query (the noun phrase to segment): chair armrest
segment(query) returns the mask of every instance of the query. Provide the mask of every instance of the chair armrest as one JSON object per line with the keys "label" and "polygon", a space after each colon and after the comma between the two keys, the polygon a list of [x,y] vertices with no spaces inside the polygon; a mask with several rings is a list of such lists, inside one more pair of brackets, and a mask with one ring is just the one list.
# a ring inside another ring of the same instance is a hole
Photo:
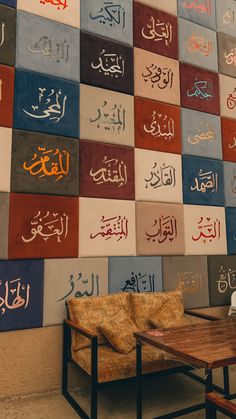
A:
{"label": "chair armrest", "polygon": [[217,410],[218,410],[224,413],[228,413],[236,415],[236,405],[233,403],[225,399],[221,396],[218,394],[212,392],[206,394],[206,402],[216,406]]}
{"label": "chair armrest", "polygon": [[92,332],[90,330],[78,325],[79,324],[77,324],[70,320],[64,320],[64,324],[70,328],[74,330],[91,340],[94,340],[98,338],[98,336]]}

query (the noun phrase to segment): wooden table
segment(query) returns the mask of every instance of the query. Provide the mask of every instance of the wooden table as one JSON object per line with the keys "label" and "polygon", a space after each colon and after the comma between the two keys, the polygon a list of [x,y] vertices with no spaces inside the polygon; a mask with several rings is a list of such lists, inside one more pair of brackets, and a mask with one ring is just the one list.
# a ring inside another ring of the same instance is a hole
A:
{"label": "wooden table", "polygon": [[[225,320],[210,322],[205,322],[166,331],[161,332],[159,331],[137,332],[134,335],[137,342],[136,348],[137,354],[137,418],[142,419],[142,344],[145,343],[162,350],[177,357],[183,362],[196,368],[204,368],[206,373],[205,386],[206,393],[213,391],[212,372],[213,369],[223,367],[224,371],[228,371],[228,366],[236,363],[236,318],[229,318]],[[159,418],[174,418],[186,414],[186,411],[191,412],[198,410],[202,406],[198,405],[183,410],[159,417]],[[159,332],[160,335],[155,336],[155,332]],[[210,417],[207,411],[208,419]]]}
{"label": "wooden table", "polygon": [[210,307],[202,308],[191,309],[185,310],[186,314],[192,315],[201,318],[214,321],[217,320],[223,320],[228,318],[228,314],[230,306],[218,306],[214,307]]}

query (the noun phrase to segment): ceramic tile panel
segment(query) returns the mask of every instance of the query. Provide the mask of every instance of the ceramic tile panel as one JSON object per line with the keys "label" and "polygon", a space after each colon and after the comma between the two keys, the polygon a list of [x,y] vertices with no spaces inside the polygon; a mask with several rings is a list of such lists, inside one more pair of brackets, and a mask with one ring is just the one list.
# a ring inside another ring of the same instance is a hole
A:
{"label": "ceramic tile panel", "polygon": [[218,72],[218,62],[217,43],[216,32],[199,25],[193,23],[184,19],[178,18],[179,36],[179,57],[180,61],[188,63],[193,65],[199,67],[216,72]]}
{"label": "ceramic tile panel", "polygon": [[225,118],[221,118],[222,138],[223,157],[225,161],[229,161],[236,162],[236,121],[232,119]]}
{"label": "ceramic tile panel", "polygon": [[117,257],[109,259],[109,293],[126,292],[134,293],[162,291],[162,257]]}
{"label": "ceramic tile panel", "polygon": [[236,208],[232,207],[229,207],[225,209],[226,215],[226,225],[227,237],[228,253],[229,255],[233,255],[236,254]]}
{"label": "ceramic tile panel", "polygon": [[23,194],[12,193],[10,197],[9,232],[9,250],[8,254],[10,259],[39,258],[53,258],[78,257],[78,198],[43,195]]}
{"label": "ceramic tile panel", "polygon": [[221,122],[220,117],[213,115],[188,109],[182,107],[181,111],[182,131],[182,152],[184,155],[188,155],[204,157],[208,157],[216,159],[222,159],[222,150],[221,127]]}
{"label": "ceramic tile panel", "polygon": [[178,8],[178,15],[181,17],[211,29],[216,30],[216,13],[215,0],[177,0]]}
{"label": "ceramic tile panel", "polygon": [[3,4],[10,7],[16,8],[16,4],[17,0],[0,0],[0,4]]}
{"label": "ceramic tile panel", "polygon": [[12,155],[11,153],[12,149],[12,130],[8,128],[0,127],[0,192],[10,192],[10,187],[11,165],[11,161]]}
{"label": "ceramic tile panel", "polygon": [[186,309],[205,307],[209,306],[208,274],[207,260],[206,256],[176,256],[169,257],[163,257],[163,287],[164,291],[176,290],[176,288],[180,288],[183,294],[184,301],[184,305]]}
{"label": "ceramic tile panel", "polygon": [[183,205],[177,204],[169,204],[149,202],[136,202],[136,215],[137,237],[137,255],[177,255],[184,254],[185,249],[184,234],[184,228]]}
{"label": "ceramic tile panel", "polygon": [[221,207],[206,206],[200,205],[184,205],[185,242],[185,255],[210,255],[227,254],[226,232],[225,219],[225,209]]}
{"label": "ceramic tile panel", "polygon": [[16,71],[15,90],[14,113],[14,128],[24,130],[36,131],[73,137],[79,137],[79,84],[61,79],[47,76],[17,69]]}
{"label": "ceramic tile panel", "polygon": [[130,146],[134,146],[134,100],[133,96],[81,84],[80,87],[80,138],[82,139]]}
{"label": "ceramic tile panel", "polygon": [[56,2],[52,1],[44,0],[17,0],[17,9],[21,10],[37,15],[56,21],[78,28],[80,27],[80,0],[60,0]]}
{"label": "ceramic tile panel", "polygon": [[44,275],[44,260],[23,260],[21,261],[0,261],[0,316],[0,331],[14,330],[19,329],[27,329],[42,326],[43,318],[43,297]]}
{"label": "ceramic tile panel", "polygon": [[73,27],[49,20],[26,12],[18,11],[17,18],[17,34],[16,65],[17,67],[43,73],[62,78],[80,82],[80,61],[79,57],[80,41],[80,31]]}
{"label": "ceramic tile panel", "polygon": [[79,211],[79,221],[80,225],[79,242],[79,257],[118,256],[135,256],[136,252],[135,210],[135,203],[132,201],[105,199],[80,198]]}
{"label": "ceramic tile panel", "polygon": [[217,24],[217,31],[234,37],[235,35],[236,23],[236,5],[234,0],[216,0],[216,4]]}
{"label": "ceramic tile panel", "polygon": [[232,293],[236,290],[236,256],[212,256],[208,258],[208,267],[209,283],[210,305],[215,306],[230,305]]}
{"label": "ceramic tile panel", "polygon": [[177,15],[177,0],[168,0],[168,2],[165,0],[138,0],[139,3],[146,5],[171,14],[176,15]]}
{"label": "ceramic tile panel", "polygon": [[5,65],[14,66],[15,62],[16,35],[16,11],[12,8],[6,7],[0,3],[0,63]]}
{"label": "ceramic tile panel", "polygon": [[81,29],[85,31],[113,39],[126,44],[133,45],[133,0],[127,0],[109,1],[101,0],[81,0]]}
{"label": "ceramic tile panel", "polygon": [[219,78],[218,74],[204,70],[198,68],[188,64],[182,64],[181,62],[180,67],[181,89],[181,106],[191,109],[209,113],[219,115],[220,113],[220,105],[219,82]]}
{"label": "ceramic tile panel", "polygon": [[219,73],[227,75],[235,78],[236,74],[236,39],[220,33],[218,33],[218,40],[219,62]]}
{"label": "ceramic tile panel", "polygon": [[135,149],[135,181],[136,201],[147,201],[166,202],[181,203],[183,202],[182,191],[182,171],[181,156],[173,154],[147,150]]}
{"label": "ceramic tile panel", "polygon": [[59,195],[78,196],[79,192],[79,143],[77,139],[51,135],[29,131],[13,130],[12,150],[11,173],[11,192],[31,193],[55,195]]}
{"label": "ceramic tile panel", "polygon": [[148,7],[138,2],[134,2],[134,46],[162,55],[167,56],[171,58],[178,59],[178,22],[176,17],[156,9]]}
{"label": "ceramic tile panel", "polygon": [[11,128],[13,124],[13,111],[14,91],[14,77],[15,71],[13,67],[6,66],[4,65],[0,65],[0,126]]}
{"label": "ceramic tile panel", "polygon": [[140,148],[179,154],[181,153],[181,115],[179,107],[158,102],[151,100],[135,97],[135,143],[136,147]]}
{"label": "ceramic tile panel", "polygon": [[80,140],[80,196],[89,197],[135,200],[134,177],[134,152],[133,148],[123,147]]}
{"label": "ceramic tile panel", "polygon": [[221,115],[229,118],[236,119],[236,79],[234,78],[222,75],[219,75],[220,91],[220,99]]}
{"label": "ceramic tile panel", "polygon": [[82,83],[117,91],[133,95],[133,50],[130,46],[109,40],[103,37],[97,36],[81,31],[80,39],[81,41],[81,57],[84,57],[81,61],[81,81]]}
{"label": "ceramic tile panel", "polygon": [[175,105],[180,105],[179,66],[179,62],[176,60],[146,51],[138,48],[134,48],[134,61],[135,95]]}
{"label": "ceramic tile panel", "polygon": [[202,157],[183,156],[182,159],[183,181],[183,195],[185,204],[209,205],[218,206],[224,206],[225,202],[224,193],[224,177],[223,162],[218,160],[201,158]]}
{"label": "ceramic tile panel", "polygon": [[78,298],[103,295],[108,293],[108,258],[76,258],[74,259],[57,259],[45,260],[44,291],[44,307],[43,326],[62,324],[65,317],[67,317],[65,301],[74,297]]}
{"label": "ceramic tile panel", "polygon": [[1,239],[0,244],[0,259],[7,259],[8,257],[8,247],[9,233],[8,229],[9,223],[9,198],[10,194],[6,192],[0,192],[0,235]]}

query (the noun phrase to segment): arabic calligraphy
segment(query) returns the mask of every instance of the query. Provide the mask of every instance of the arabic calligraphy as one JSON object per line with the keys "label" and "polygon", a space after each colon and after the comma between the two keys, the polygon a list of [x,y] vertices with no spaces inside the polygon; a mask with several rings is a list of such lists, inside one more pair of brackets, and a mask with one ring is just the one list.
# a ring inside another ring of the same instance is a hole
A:
{"label": "arabic calligraphy", "polygon": [[198,81],[199,80],[195,81],[192,87],[192,88],[187,91],[187,96],[190,97],[194,97],[198,98],[202,100],[208,100],[209,98],[213,98],[213,86],[211,82],[209,81],[202,80]]}
{"label": "arabic calligraphy", "polygon": [[3,83],[2,79],[0,79],[0,103],[2,100],[2,87]]}
{"label": "arabic calligraphy", "polygon": [[44,5],[46,4],[50,4],[54,6],[57,6],[57,10],[64,10],[68,7],[67,2],[67,0],[40,0],[40,3]]}
{"label": "arabic calligraphy", "polygon": [[126,280],[125,279],[125,284],[126,285],[122,286],[121,291],[126,292],[132,292],[136,293],[147,292],[154,292],[155,290],[154,282],[155,280],[155,274],[144,274],[140,272],[138,273],[131,272],[131,273],[130,277]]}
{"label": "arabic calligraphy", "polygon": [[228,96],[227,101],[227,107],[231,110],[233,110],[236,106],[236,87],[233,92],[234,93],[230,93]]}
{"label": "arabic calligraphy", "polygon": [[172,70],[169,68],[162,68],[157,66],[153,64],[149,65],[151,66],[146,66],[147,73],[142,72],[142,76],[145,82],[145,83],[150,82],[152,88],[156,87],[157,84],[158,88],[163,89],[167,88],[167,85],[171,90],[173,83],[173,78],[174,74]]}
{"label": "arabic calligraphy", "polygon": [[62,96],[62,92],[60,89],[57,93],[54,89],[50,89],[50,94],[49,92],[45,98],[45,95],[48,89],[39,87],[38,105],[31,105],[32,110],[31,112],[27,111],[28,110],[23,109],[24,113],[33,118],[39,119],[43,119],[47,118],[57,123],[65,116],[67,96],[68,95]]}
{"label": "arabic calligraphy", "polygon": [[[23,282],[21,278],[18,278],[10,281],[6,281],[4,284],[0,279],[0,306],[1,311],[0,316],[2,316],[9,310],[14,310],[22,308],[26,309],[29,303],[30,297],[30,285]],[[4,297],[2,296],[1,288],[4,288]]]}
{"label": "arabic calligraphy", "polygon": [[120,134],[121,131],[125,131],[126,125],[126,110],[121,104],[119,105],[115,104],[113,105],[109,105],[107,101],[104,101],[101,107],[97,109],[97,114],[94,118],[90,118],[90,122],[96,124],[97,129],[98,128],[103,127],[105,131],[110,131],[112,130],[117,133]]}
{"label": "arabic calligraphy", "polygon": [[198,174],[195,178],[194,180],[195,182],[194,186],[191,186],[191,191],[197,191],[203,193],[205,193],[209,191],[211,193],[216,193],[218,190],[218,174],[211,171],[207,172],[203,172],[203,171],[204,170],[200,169]]}
{"label": "arabic calligraphy", "polygon": [[220,239],[221,235],[221,223],[219,219],[212,220],[211,217],[200,217],[200,219],[197,223],[197,234],[195,237],[193,234],[192,238],[194,241],[198,241],[199,239],[203,238],[203,243],[206,243],[208,239],[210,243],[211,241],[212,243],[212,239]]}
{"label": "arabic calligraphy", "polygon": [[[73,294],[75,298],[81,297],[98,296],[100,292],[99,285],[100,279],[98,274],[91,273],[91,274],[90,278],[89,276],[84,278],[82,272],[79,272],[77,278],[75,279],[73,274],[71,274],[68,283],[71,288],[70,289],[67,294],[57,301],[58,302],[64,301],[67,298]],[[76,288],[78,289],[76,292]]]}
{"label": "arabic calligraphy", "polygon": [[125,63],[123,58],[122,55],[118,55],[114,53],[106,53],[105,49],[103,49],[99,55],[100,55],[98,59],[99,62],[97,64],[91,63],[91,67],[95,70],[99,70],[99,72],[104,74],[105,76],[109,76],[113,78],[115,75],[115,78],[122,77],[124,77],[125,71]]}
{"label": "arabic calligraphy", "polygon": [[40,178],[46,176],[48,177],[55,176],[57,182],[63,178],[67,176],[69,172],[70,158],[70,154],[65,150],[61,151],[57,148],[56,150],[51,149],[47,149],[44,147],[38,146],[38,152],[34,154],[29,163],[28,164],[26,160],[23,164],[23,169],[29,172],[33,176],[39,175]]}
{"label": "arabic calligraphy", "polygon": [[195,134],[194,136],[188,135],[187,140],[189,144],[195,145],[205,141],[215,140],[216,138],[214,127],[210,125],[208,121],[206,120],[202,122],[198,131],[199,134]]}
{"label": "arabic calligraphy", "polygon": [[236,288],[236,270],[232,270],[231,268],[228,269],[226,268],[222,265],[219,270],[218,272],[219,276],[219,279],[216,280],[216,282],[218,286],[218,291],[221,295],[222,294],[226,293],[228,289],[233,290],[235,290]]}
{"label": "arabic calligraphy", "polygon": [[236,193],[236,177],[235,174],[233,178],[232,193]]}
{"label": "arabic calligraphy", "polygon": [[197,0],[186,0],[182,1],[182,6],[187,9],[191,9],[200,14],[205,13],[211,15],[212,13],[212,9],[211,0],[201,0],[203,1]]}
{"label": "arabic calligraphy", "polygon": [[233,137],[233,144],[228,144],[228,148],[231,149],[236,148],[236,137]]}
{"label": "arabic calligraphy", "polygon": [[116,238],[116,241],[120,241],[122,239],[127,239],[128,235],[128,220],[125,216],[121,217],[122,216],[117,216],[109,218],[102,216],[102,217],[100,221],[101,225],[100,227],[100,231],[94,234],[92,233],[90,234],[90,238],[93,239],[100,237],[105,238],[105,240],[108,240],[112,238],[112,237]]}
{"label": "arabic calligraphy", "polygon": [[[152,120],[149,127],[148,128],[146,124],[144,124],[144,131],[149,134],[150,134],[154,137],[164,138],[165,141],[169,141],[169,142],[174,139],[175,135],[175,122],[173,118],[168,118],[167,114],[158,113],[155,111],[153,111],[152,116]],[[158,117],[158,123],[156,117]],[[161,126],[162,123],[162,128]]]}
{"label": "arabic calligraphy", "polygon": [[179,286],[183,294],[192,294],[197,292],[200,291],[202,284],[202,275],[196,272],[180,272],[178,278],[178,280]]}
{"label": "arabic calligraphy", "polygon": [[118,160],[117,158],[113,158],[109,159],[106,155],[101,163],[104,163],[104,167],[102,167],[95,171],[94,171],[93,167],[90,171],[90,175],[93,179],[93,180],[97,185],[107,183],[107,182],[111,183],[116,184],[118,188],[119,188],[126,185],[127,183],[127,167],[123,160]]}
{"label": "arabic calligraphy", "polygon": [[5,41],[5,23],[2,23],[1,26],[1,34],[0,43],[0,47],[2,47]]}
{"label": "arabic calligraphy", "polygon": [[213,42],[211,41],[207,41],[204,36],[198,36],[193,33],[192,34],[190,38],[189,36],[188,42],[188,46],[187,48],[190,53],[194,53],[198,52],[201,54],[206,56],[207,58],[213,51]]}
{"label": "arabic calligraphy", "polygon": [[168,47],[171,43],[173,38],[173,28],[172,24],[168,23],[161,22],[159,19],[155,20],[156,19],[152,16],[149,23],[146,24],[142,29],[142,34],[143,38],[150,40],[154,40],[156,42],[164,41],[164,42]]}
{"label": "arabic calligraphy", "polygon": [[151,187],[154,189],[164,186],[170,186],[175,187],[176,183],[176,175],[175,173],[176,171],[174,167],[170,165],[163,164],[158,166],[159,165],[155,162],[151,171],[149,179],[148,177],[144,179],[146,183],[146,188]]}
{"label": "arabic calligraphy", "polygon": [[52,37],[52,38],[44,35],[42,36],[41,36],[39,40],[32,44],[28,45],[28,49],[31,53],[36,54],[40,53],[44,55],[45,56],[50,57],[58,63],[62,62],[63,60],[66,64],[68,62],[69,56],[69,50],[70,46],[67,41],[68,40],[59,41]]}
{"label": "arabic calligraphy", "polygon": [[114,4],[114,2],[112,1],[104,1],[104,6],[100,8],[95,12],[94,13],[90,12],[90,19],[93,20],[98,20],[101,24],[106,25],[107,23],[110,27],[118,25],[116,26],[121,26],[123,30],[124,29],[126,24],[126,13],[124,7],[122,7],[118,4]]}
{"label": "arabic calligraphy", "polygon": [[225,51],[224,55],[226,63],[229,65],[236,65],[236,48],[231,48],[231,50],[229,52]]}
{"label": "arabic calligraphy", "polygon": [[230,8],[226,10],[223,16],[223,23],[228,25],[233,24],[235,24],[235,10]]}
{"label": "arabic calligraphy", "polygon": [[164,242],[168,239],[171,243],[176,237],[177,239],[177,221],[175,217],[173,216],[165,216],[161,215],[158,220],[155,220],[153,226],[154,232],[150,233],[149,232],[145,232],[147,241],[150,242],[156,242],[156,239],[159,244],[165,243]]}
{"label": "arabic calligraphy", "polygon": [[62,238],[65,239],[68,234],[68,225],[69,219],[68,215],[64,213],[62,215],[58,214],[60,213],[47,211],[43,216],[39,210],[37,214],[30,223],[32,227],[31,230],[31,237],[26,238],[22,235],[21,237],[23,242],[28,243],[32,242],[36,237],[42,237],[45,242],[52,237],[56,237],[58,243],[61,243]]}

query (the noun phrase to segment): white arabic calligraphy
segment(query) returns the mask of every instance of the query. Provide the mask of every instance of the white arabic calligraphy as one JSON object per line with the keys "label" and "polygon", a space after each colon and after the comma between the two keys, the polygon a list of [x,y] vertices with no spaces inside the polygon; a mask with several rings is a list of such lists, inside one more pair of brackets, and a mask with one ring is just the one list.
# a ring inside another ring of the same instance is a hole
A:
{"label": "white arabic calligraphy", "polygon": [[160,20],[155,21],[155,18],[152,16],[150,20],[150,23],[147,23],[142,29],[142,36],[146,39],[150,40],[154,40],[156,42],[163,41],[163,39],[165,43],[168,47],[171,44],[173,36],[173,29],[172,24],[168,23],[160,22]]}
{"label": "white arabic calligraphy", "polygon": [[116,183],[118,188],[119,188],[127,184],[127,167],[125,163],[121,160],[120,162],[117,158],[113,158],[109,159],[106,155],[102,162],[106,166],[101,168],[96,171],[94,171],[93,167],[90,171],[90,175],[93,179],[93,180],[97,185],[109,182],[110,183]]}
{"label": "white arabic calligraphy", "polygon": [[207,172],[203,172],[203,171],[204,170],[200,169],[198,174],[195,178],[195,185],[191,187],[191,191],[196,191],[204,193],[206,193],[209,189],[211,194],[218,191],[218,174],[211,171]]}
{"label": "white arabic calligraphy", "polygon": [[[29,238],[25,238],[22,234],[21,239],[26,243],[30,243],[38,236],[42,237],[45,242],[51,237],[56,236],[58,243],[61,243],[61,237],[66,238],[68,234],[68,223],[69,219],[68,215],[64,213],[61,216],[57,213],[51,213],[48,210],[45,215],[41,215],[41,211],[38,211],[37,215],[33,219],[31,222],[32,227],[31,232],[32,236]],[[48,217],[50,219],[48,222]]]}
{"label": "white arabic calligraphy", "polygon": [[[7,308],[9,310],[14,310],[23,307],[26,309],[29,303],[30,295],[30,286],[28,283],[26,287],[26,285],[21,283],[21,278],[17,278],[17,279],[9,281],[6,281],[4,285],[5,289],[5,296],[4,298],[0,296],[0,307],[1,311],[0,316],[3,316],[6,312]],[[0,292],[1,290],[1,285],[3,285],[3,281],[1,279],[0,282]],[[24,297],[21,296],[21,294],[24,294]]]}
{"label": "white arabic calligraphy", "polygon": [[5,23],[2,23],[1,26],[1,36],[0,47],[2,47],[5,41]]}
{"label": "white arabic calligraphy", "polygon": [[[147,127],[145,123],[144,126],[144,131],[149,134],[150,134],[155,137],[162,137],[167,141],[171,141],[175,136],[175,122],[173,118],[168,118],[166,114],[158,113],[155,111],[153,111],[152,116],[152,121],[150,125],[150,127]],[[163,127],[161,129],[161,121],[162,123]],[[158,122],[159,121],[158,123],[156,117],[158,117]]]}
{"label": "white arabic calligraphy", "polygon": [[51,89],[49,94],[48,94],[46,99],[45,94],[48,89],[39,87],[38,105],[32,105],[31,107],[34,113],[28,111],[23,108],[23,112],[29,116],[36,119],[43,119],[47,118],[57,123],[65,116],[67,98],[66,94],[62,99],[62,92],[60,89],[57,93],[54,89]]}
{"label": "white arabic calligraphy", "polygon": [[32,44],[28,45],[28,50],[32,53],[34,54],[41,53],[45,56],[49,56],[54,60],[59,63],[60,63],[61,60],[66,62],[67,64],[69,57],[69,50],[70,46],[66,40],[62,41],[59,41],[54,38],[50,38],[47,36],[41,36],[39,40]]}
{"label": "white arabic calligraphy", "polygon": [[99,55],[101,55],[98,57],[99,61],[98,64],[94,64],[94,62],[91,63],[91,67],[96,70],[98,69],[100,73],[103,72],[105,76],[115,77],[118,78],[119,76],[124,77],[125,71],[125,64],[124,60],[121,55],[118,55],[114,53],[106,53],[105,49],[103,49]]}

